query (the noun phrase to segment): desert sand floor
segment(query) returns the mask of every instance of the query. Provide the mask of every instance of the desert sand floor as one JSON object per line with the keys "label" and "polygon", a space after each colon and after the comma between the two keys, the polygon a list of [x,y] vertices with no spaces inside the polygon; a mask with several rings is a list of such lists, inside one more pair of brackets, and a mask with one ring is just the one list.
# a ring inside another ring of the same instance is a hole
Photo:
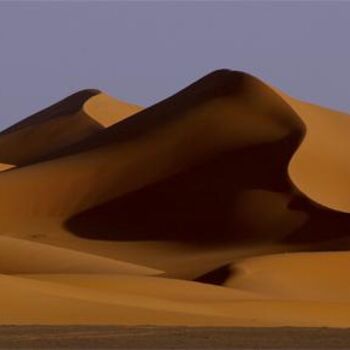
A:
{"label": "desert sand floor", "polygon": [[350,235],[350,161],[347,155],[350,148],[350,120],[348,115],[294,99],[248,74],[223,70],[210,74],[165,100],[146,108],[120,101],[97,90],[86,90],[76,93],[0,133],[0,325],[94,325],[232,327],[350,327]]}
{"label": "desert sand floor", "polygon": [[51,349],[175,349],[229,349],[233,350],[248,349],[264,349],[268,350],[277,349],[347,349],[350,342],[350,332],[346,330],[326,328],[227,328],[202,327],[198,328],[182,327],[162,327],[146,326],[140,327],[114,326],[0,326],[0,347],[8,349],[40,349],[44,348]]}

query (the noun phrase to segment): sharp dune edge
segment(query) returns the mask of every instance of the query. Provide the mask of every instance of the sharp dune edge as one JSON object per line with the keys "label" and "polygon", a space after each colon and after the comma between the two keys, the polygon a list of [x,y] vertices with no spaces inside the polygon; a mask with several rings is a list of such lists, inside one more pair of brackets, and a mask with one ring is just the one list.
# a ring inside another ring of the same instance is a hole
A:
{"label": "sharp dune edge", "polygon": [[350,264],[350,188],[348,181],[350,174],[349,148],[350,120],[346,114],[297,100],[245,73],[222,70],[208,75],[167,99],[145,109],[113,98],[97,90],[81,91],[7,129],[0,134],[0,292],[0,324],[99,324],[221,326],[306,326],[350,327],[350,281],[348,275]]}
{"label": "sharp dune edge", "polygon": [[6,170],[10,169],[14,167],[15,166],[11,164],[1,163],[0,164],[0,172]]}

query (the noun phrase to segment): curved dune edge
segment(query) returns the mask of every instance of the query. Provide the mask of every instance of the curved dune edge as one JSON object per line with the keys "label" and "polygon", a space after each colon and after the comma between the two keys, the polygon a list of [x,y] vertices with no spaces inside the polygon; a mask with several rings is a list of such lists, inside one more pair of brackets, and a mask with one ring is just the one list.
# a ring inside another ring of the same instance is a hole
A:
{"label": "curved dune edge", "polygon": [[309,198],[323,206],[339,211],[350,213],[350,189],[349,185],[350,171],[350,161],[348,155],[350,147],[350,114],[333,110],[313,104],[298,100],[289,96],[276,88],[272,87],[290,106],[304,122],[306,129],[306,134],[301,144],[295,153],[289,165],[289,174],[291,179],[298,189],[304,193]]}
{"label": "curved dune edge", "polygon": [[311,302],[350,303],[350,278],[348,273],[350,266],[350,252],[314,252],[312,253],[294,253],[278,254],[247,258],[231,266],[231,274],[224,283],[225,286],[244,291],[247,291],[278,300],[285,300]]}

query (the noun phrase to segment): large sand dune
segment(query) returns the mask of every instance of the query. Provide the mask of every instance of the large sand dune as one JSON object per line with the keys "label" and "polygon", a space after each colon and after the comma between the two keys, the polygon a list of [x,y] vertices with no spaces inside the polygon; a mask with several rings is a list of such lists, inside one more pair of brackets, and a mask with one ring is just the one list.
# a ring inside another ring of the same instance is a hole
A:
{"label": "large sand dune", "polygon": [[350,118],[345,114],[299,101],[247,74],[222,70],[212,73],[165,100],[145,109],[115,99],[96,90],[81,91],[0,133],[0,244],[1,324],[70,324],[75,323],[234,326],[350,326],[350,304],[347,272],[349,265],[350,204],[348,192]]}

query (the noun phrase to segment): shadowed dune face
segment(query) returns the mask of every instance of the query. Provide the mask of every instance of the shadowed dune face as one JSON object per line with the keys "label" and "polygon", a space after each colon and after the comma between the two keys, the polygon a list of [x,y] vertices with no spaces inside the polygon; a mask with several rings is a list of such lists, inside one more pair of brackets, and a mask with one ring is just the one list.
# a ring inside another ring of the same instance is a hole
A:
{"label": "shadowed dune face", "polygon": [[81,139],[93,133],[100,128],[98,123],[82,113],[81,109],[84,103],[93,96],[100,93],[96,90],[84,90],[68,97],[65,99],[31,116],[0,133],[0,161],[18,165],[24,165],[32,162],[49,153]]}
{"label": "shadowed dune face", "polygon": [[[296,197],[286,175],[286,170],[290,157],[296,146],[296,138],[292,136],[279,142],[223,153],[203,164],[139,190],[127,194],[77,215],[66,222],[66,227],[72,232],[86,238],[117,240],[170,240],[202,245],[229,242],[267,240],[285,237],[303,224],[307,217],[303,212],[289,209],[288,204]],[[273,217],[269,213],[272,209],[278,217]],[[250,219],[254,215],[254,222]]]}
{"label": "shadowed dune face", "polygon": [[198,245],[230,243],[280,241],[290,244],[318,243],[348,236],[350,231],[350,215],[326,209],[315,204],[294,189],[288,179],[286,169],[296,141],[292,139],[281,142],[225,153],[204,164],[139,190],[130,193],[83,212],[69,219],[65,224],[67,229],[83,238],[124,241],[136,240],[169,240]]}

